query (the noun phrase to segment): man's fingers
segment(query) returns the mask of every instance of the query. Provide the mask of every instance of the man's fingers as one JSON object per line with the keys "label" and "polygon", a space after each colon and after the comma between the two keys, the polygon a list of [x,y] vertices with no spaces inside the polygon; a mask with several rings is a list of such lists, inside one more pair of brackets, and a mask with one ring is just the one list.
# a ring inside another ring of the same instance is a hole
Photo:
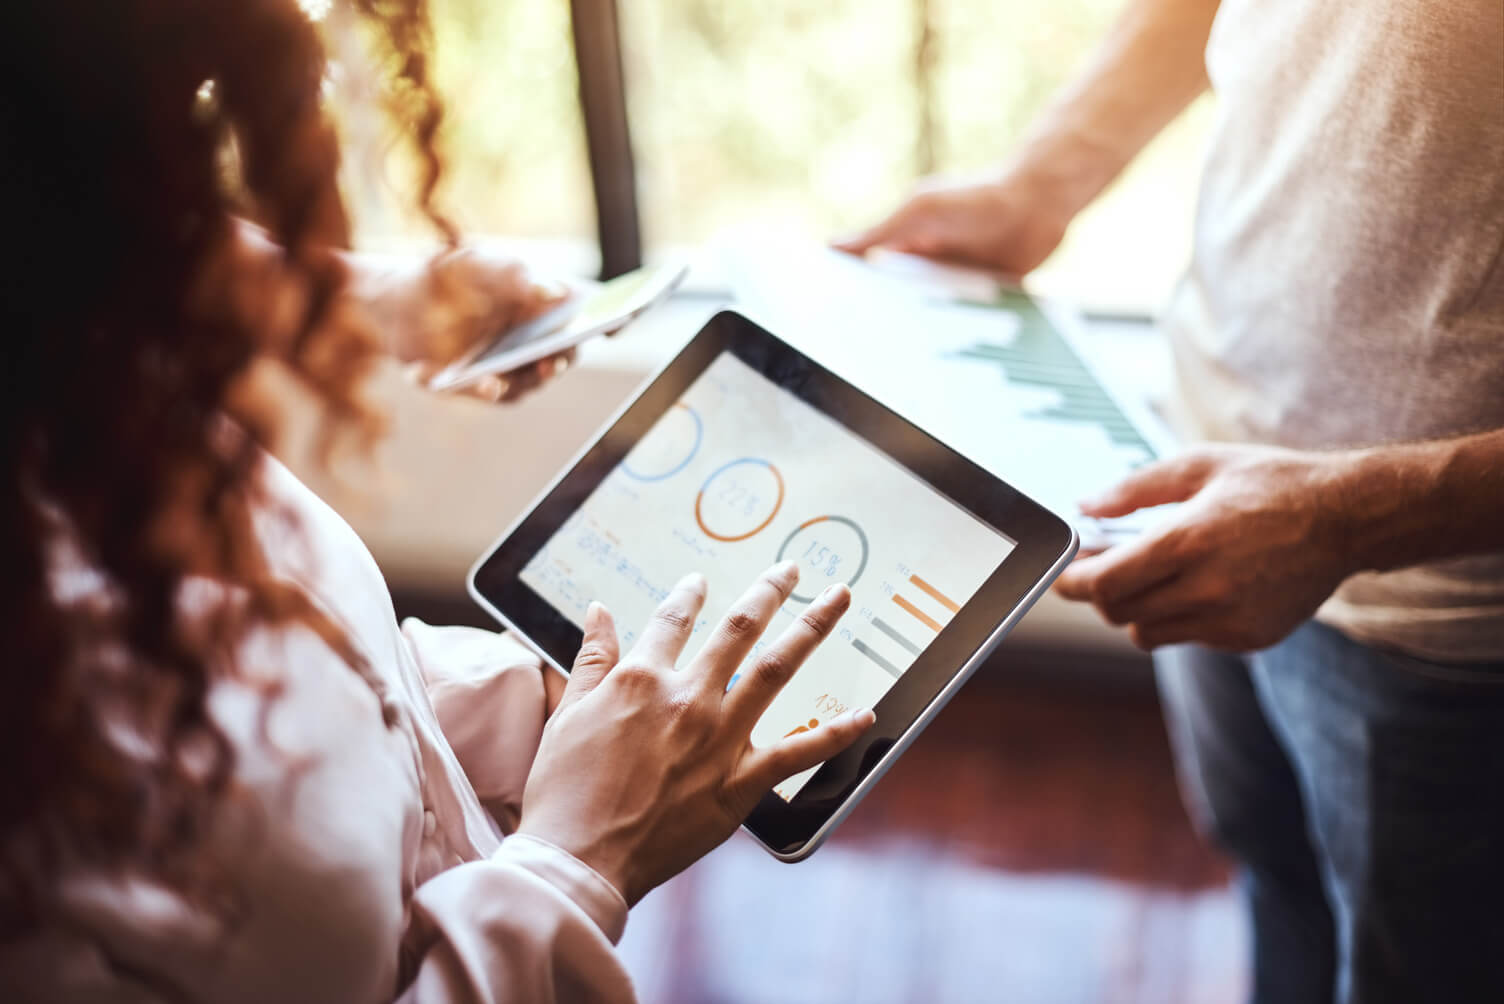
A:
{"label": "man's fingers", "polygon": [[908,237],[913,228],[914,202],[910,200],[880,222],[864,231],[834,242],[832,246],[839,250],[856,255],[861,255],[874,247],[883,246],[894,246]]}
{"label": "man's fingers", "polygon": [[882,243],[885,239],[889,221],[886,220],[861,232],[832,242],[832,247],[843,252],[859,256]]}
{"label": "man's fingers", "polygon": [[1177,575],[1186,561],[1180,542],[1185,534],[1179,524],[1151,533],[1092,556],[1073,561],[1056,580],[1054,590],[1066,599],[1093,603],[1100,608],[1124,600]]}
{"label": "man's fingers", "polygon": [[730,608],[715,628],[696,659],[706,673],[706,685],[718,692],[723,691],[732,676],[766,629],[777,611],[787,599],[798,581],[798,564],[793,561],[784,561],[767,569]]}
{"label": "man's fingers", "polygon": [[742,679],[725,695],[724,706],[735,728],[749,731],[777,695],[821,642],[829,636],[851,603],[850,590],[842,583],[827,588],[805,609],[774,643],[766,647],[742,673]]}
{"label": "man's fingers", "polygon": [[561,706],[578,700],[593,690],[619,661],[619,642],[613,618],[603,605],[593,601],[587,609],[584,620],[584,631],[581,646],[575,658],[568,683],[560,702]]}
{"label": "man's fingers", "polygon": [[1098,604],[1099,613],[1109,622],[1116,625],[1154,622],[1202,614],[1219,606],[1225,598],[1209,575],[1193,572],[1175,577],[1124,597],[1108,599]]}
{"label": "man's fingers", "polygon": [[869,709],[853,709],[816,728],[787,737],[772,745],[752,752],[748,758],[744,776],[749,787],[760,795],[785,779],[827,760],[844,750],[870,728],[875,721],[875,714]]}
{"label": "man's fingers", "polygon": [[640,637],[629,654],[631,660],[654,668],[675,666],[692,631],[705,600],[707,585],[705,578],[698,573],[689,573],[675,585],[651,616]]}
{"label": "man's fingers", "polygon": [[1198,492],[1215,471],[1222,457],[1214,451],[1198,450],[1181,456],[1143,466],[1098,496],[1080,503],[1081,512],[1085,515],[1098,518],[1116,518],[1143,508],[1185,500]]}
{"label": "man's fingers", "polygon": [[1129,629],[1130,641],[1145,652],[1168,645],[1193,643],[1228,651],[1244,651],[1259,647],[1256,640],[1224,615],[1208,613],[1192,613],[1156,621],[1132,624]]}

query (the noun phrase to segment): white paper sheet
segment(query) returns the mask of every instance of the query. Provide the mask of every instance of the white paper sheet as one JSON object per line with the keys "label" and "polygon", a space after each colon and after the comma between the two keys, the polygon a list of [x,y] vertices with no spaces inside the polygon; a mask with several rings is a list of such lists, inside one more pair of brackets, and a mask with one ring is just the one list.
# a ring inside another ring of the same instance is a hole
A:
{"label": "white paper sheet", "polygon": [[[1078,502],[1111,486],[1138,466],[1175,450],[1174,439],[1148,407],[1143,391],[1104,374],[1081,344],[1078,315],[1061,305],[1042,303],[977,274],[919,267],[910,262],[883,262],[882,269],[826,248],[743,233],[725,239],[719,247],[739,303],[783,338],[1083,530],[1083,538],[1100,536],[1100,527],[1078,515]],[[1120,532],[1133,533],[1163,516],[1152,509],[1121,523]]]}

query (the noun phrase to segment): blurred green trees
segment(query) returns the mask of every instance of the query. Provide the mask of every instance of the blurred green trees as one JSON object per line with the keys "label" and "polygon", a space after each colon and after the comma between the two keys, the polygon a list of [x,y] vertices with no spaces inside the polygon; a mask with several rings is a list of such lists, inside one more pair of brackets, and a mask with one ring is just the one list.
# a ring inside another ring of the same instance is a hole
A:
{"label": "blurred green trees", "polygon": [[[941,171],[974,171],[1000,159],[1050,94],[1077,68],[1114,17],[1122,0],[821,0],[618,0],[644,231],[648,245],[700,243],[723,226],[752,221],[781,224],[819,238],[867,222],[902,198],[930,160]],[[439,81],[449,103],[445,142],[450,164],[442,202],[471,231],[592,238],[593,210],[578,107],[568,2],[558,0],[432,0]],[[1159,142],[1146,163],[1080,224],[1041,278],[1099,300],[1146,302],[1161,297],[1185,253],[1198,143],[1208,115],[1202,110]],[[356,45],[337,36],[330,40],[340,64],[335,101],[348,140],[346,185],[362,240],[384,243],[425,233],[397,198],[407,166],[388,132],[373,124]],[[920,41],[927,31],[928,88],[920,86]],[[328,22],[331,35],[339,36],[349,25],[337,15]]]}

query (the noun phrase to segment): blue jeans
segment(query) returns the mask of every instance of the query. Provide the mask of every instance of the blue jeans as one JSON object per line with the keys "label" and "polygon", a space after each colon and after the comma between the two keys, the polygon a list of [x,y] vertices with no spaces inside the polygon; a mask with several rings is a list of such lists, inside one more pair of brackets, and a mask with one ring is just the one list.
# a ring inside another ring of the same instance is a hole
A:
{"label": "blue jeans", "polygon": [[1262,1004],[1328,1004],[1504,1002],[1504,665],[1443,666],[1361,645],[1329,628],[1311,621],[1269,650],[1241,656],[1181,645],[1155,653],[1159,682],[1189,809],[1205,833],[1234,857],[1251,916],[1253,940],[1253,1000]]}

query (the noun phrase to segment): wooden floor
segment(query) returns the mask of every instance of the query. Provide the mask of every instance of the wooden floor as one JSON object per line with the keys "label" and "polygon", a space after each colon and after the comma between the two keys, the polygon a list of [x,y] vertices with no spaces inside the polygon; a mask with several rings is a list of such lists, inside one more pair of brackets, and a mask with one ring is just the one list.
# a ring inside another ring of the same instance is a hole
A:
{"label": "wooden floor", "polygon": [[968,685],[822,850],[802,864],[781,865],[742,834],[648,898],[633,913],[621,948],[644,1001],[671,1004],[955,1002],[1230,1004],[1243,998],[1247,935],[1222,862],[1196,839],[1179,804],[1163,727],[1151,693],[1013,682],[1004,667],[993,664]]}

